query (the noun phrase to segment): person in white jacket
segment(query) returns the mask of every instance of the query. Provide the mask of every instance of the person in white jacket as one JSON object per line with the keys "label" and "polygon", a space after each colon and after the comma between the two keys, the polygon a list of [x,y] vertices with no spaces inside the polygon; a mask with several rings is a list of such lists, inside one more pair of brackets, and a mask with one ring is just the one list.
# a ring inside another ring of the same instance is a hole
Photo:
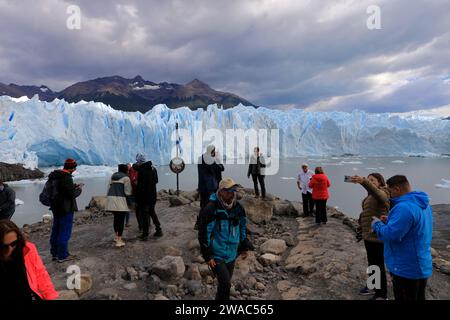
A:
{"label": "person in white jacket", "polygon": [[106,207],[106,211],[112,212],[114,216],[115,243],[116,247],[122,247],[126,245],[122,238],[126,215],[130,212],[128,199],[132,194],[132,190],[130,178],[128,176],[128,167],[125,163],[118,166],[118,171],[112,175],[107,196]]}
{"label": "person in white jacket", "polygon": [[308,164],[303,163],[301,167],[301,171],[298,175],[297,180],[297,185],[302,194],[303,212],[305,217],[313,215],[314,206],[314,202],[312,198],[312,189],[308,185],[311,179],[314,174],[311,170],[308,169]]}

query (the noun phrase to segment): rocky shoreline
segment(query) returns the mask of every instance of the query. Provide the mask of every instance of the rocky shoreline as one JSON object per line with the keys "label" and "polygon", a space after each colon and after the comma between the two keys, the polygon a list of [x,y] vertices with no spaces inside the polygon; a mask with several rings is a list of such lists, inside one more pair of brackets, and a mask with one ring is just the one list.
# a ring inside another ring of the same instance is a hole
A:
{"label": "rocky shoreline", "polygon": [[15,181],[31,179],[40,179],[44,177],[44,173],[38,169],[33,170],[25,168],[20,164],[11,164],[0,162],[0,180],[5,182],[10,181]]}
{"label": "rocky shoreline", "polygon": [[[137,241],[138,232],[135,217],[131,216],[131,226],[124,231],[125,248],[114,248],[113,241],[112,215],[103,211],[105,197],[94,197],[86,210],[77,213],[70,245],[72,253],[78,256],[79,260],[60,264],[52,262],[49,252],[50,220],[24,226],[24,230],[37,246],[47,268],[62,299],[139,300],[196,300],[213,299],[216,291],[216,280],[200,255],[196,232],[193,228],[199,208],[198,193],[194,192],[182,192],[178,197],[173,190],[161,190],[156,208],[164,233],[164,237],[143,242]],[[247,210],[249,237],[256,249],[244,260],[238,258],[233,277],[231,295],[234,300],[260,300],[273,299],[293,300],[304,299],[359,300],[368,298],[357,295],[359,290],[365,283],[367,264],[363,242],[356,242],[354,230],[358,223],[333,208],[328,208],[329,223],[322,226],[315,226],[314,218],[301,216],[301,203],[284,200],[268,195],[268,201],[263,201],[255,198],[252,190],[246,189],[240,201]],[[449,255],[449,238],[437,239],[436,247],[433,251],[435,269],[427,291],[427,299],[450,299]],[[66,272],[70,264],[77,264],[82,274],[81,288],[77,290],[67,290],[67,280],[70,275]],[[450,210],[450,205],[441,210],[447,209],[445,218]],[[389,299],[393,299],[391,286]]]}

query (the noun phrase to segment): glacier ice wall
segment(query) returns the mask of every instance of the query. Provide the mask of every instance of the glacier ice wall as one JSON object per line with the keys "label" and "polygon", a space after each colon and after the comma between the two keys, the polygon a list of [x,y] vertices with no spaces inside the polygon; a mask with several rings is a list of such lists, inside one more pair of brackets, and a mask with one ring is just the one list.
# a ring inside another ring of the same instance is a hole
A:
{"label": "glacier ice wall", "polygon": [[288,111],[240,106],[225,110],[212,105],[205,110],[200,109],[193,111],[187,108],[170,109],[163,105],[158,105],[145,114],[117,111],[101,103],[89,102],[68,103],[57,99],[52,102],[39,101],[37,97],[31,99],[0,96],[0,161],[12,163],[24,163],[31,167],[39,162],[39,166],[59,165],[68,157],[73,157],[81,163],[93,165],[113,165],[124,162],[133,162],[136,152],[142,152],[157,164],[169,164],[174,143],[171,136],[178,121],[180,128],[192,132],[201,126],[203,130],[213,128],[223,131],[233,128],[250,129],[280,129],[280,153],[281,157],[314,156],[350,154],[381,156],[392,155],[398,156],[414,154],[429,155],[450,154],[450,121],[409,113],[405,115],[384,113],[380,114],[370,114],[356,110],[350,113],[342,112],[308,112],[298,109]]}

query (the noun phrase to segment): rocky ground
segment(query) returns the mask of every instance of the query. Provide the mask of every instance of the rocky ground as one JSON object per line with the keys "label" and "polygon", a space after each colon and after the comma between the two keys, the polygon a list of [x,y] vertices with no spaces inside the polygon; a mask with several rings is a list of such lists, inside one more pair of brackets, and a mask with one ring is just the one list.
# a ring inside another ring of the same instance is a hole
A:
{"label": "rocky ground", "polygon": [[44,173],[38,169],[32,170],[24,168],[21,164],[11,164],[0,162],[0,181],[15,181],[29,179],[39,179],[44,177]]}
{"label": "rocky ground", "polygon": [[[127,246],[115,249],[113,242],[112,216],[102,210],[105,199],[101,197],[94,198],[89,209],[78,213],[71,241],[71,253],[76,254],[80,260],[60,264],[51,261],[48,242],[51,224],[48,220],[31,226],[24,226],[25,231],[37,246],[56,287],[63,299],[163,299],[213,299],[216,291],[216,281],[200,255],[196,232],[193,228],[199,208],[198,195],[194,192],[182,192],[181,196],[176,196],[173,191],[162,190],[159,195],[156,211],[161,221],[164,234],[162,238],[141,242],[136,239],[138,234],[137,225],[133,214],[131,218],[132,226],[126,229],[124,236]],[[241,199],[249,218],[249,235],[256,248],[245,260],[238,258],[232,283],[232,299],[242,300],[275,299],[368,299],[357,295],[358,291],[365,283],[366,258],[363,243],[355,240],[354,230],[356,221],[329,207],[329,224],[316,227],[313,218],[299,216],[302,211],[300,202],[291,202],[268,196],[268,201],[255,199],[251,190],[246,190]],[[450,299],[449,248],[448,218],[450,206],[438,207],[438,215],[444,224],[435,229],[434,256],[435,272],[430,280],[427,295],[428,299]],[[79,266],[82,274],[81,289],[75,291],[67,289],[67,279],[71,275],[65,272],[72,263]]]}

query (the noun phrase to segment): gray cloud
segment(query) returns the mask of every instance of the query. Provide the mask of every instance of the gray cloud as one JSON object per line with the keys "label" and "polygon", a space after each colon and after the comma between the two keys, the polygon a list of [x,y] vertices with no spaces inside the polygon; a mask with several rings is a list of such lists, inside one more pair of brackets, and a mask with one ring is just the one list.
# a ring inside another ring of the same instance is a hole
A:
{"label": "gray cloud", "polygon": [[[76,81],[114,74],[130,77],[140,74],[148,80],[184,83],[194,78],[200,78],[215,88],[236,93],[260,105],[272,107],[301,107],[310,110],[350,110],[357,108],[373,112],[388,111],[404,111],[450,105],[450,2],[446,0],[390,1],[325,0],[303,1],[292,0],[206,1],[199,0],[187,1],[64,1],[60,0],[26,1],[0,0],[0,82],[26,84],[46,84],[56,91]],[[382,30],[368,30],[366,7],[375,3],[381,7]],[[79,5],[82,13],[81,30],[66,29],[67,7],[71,4]]]}

